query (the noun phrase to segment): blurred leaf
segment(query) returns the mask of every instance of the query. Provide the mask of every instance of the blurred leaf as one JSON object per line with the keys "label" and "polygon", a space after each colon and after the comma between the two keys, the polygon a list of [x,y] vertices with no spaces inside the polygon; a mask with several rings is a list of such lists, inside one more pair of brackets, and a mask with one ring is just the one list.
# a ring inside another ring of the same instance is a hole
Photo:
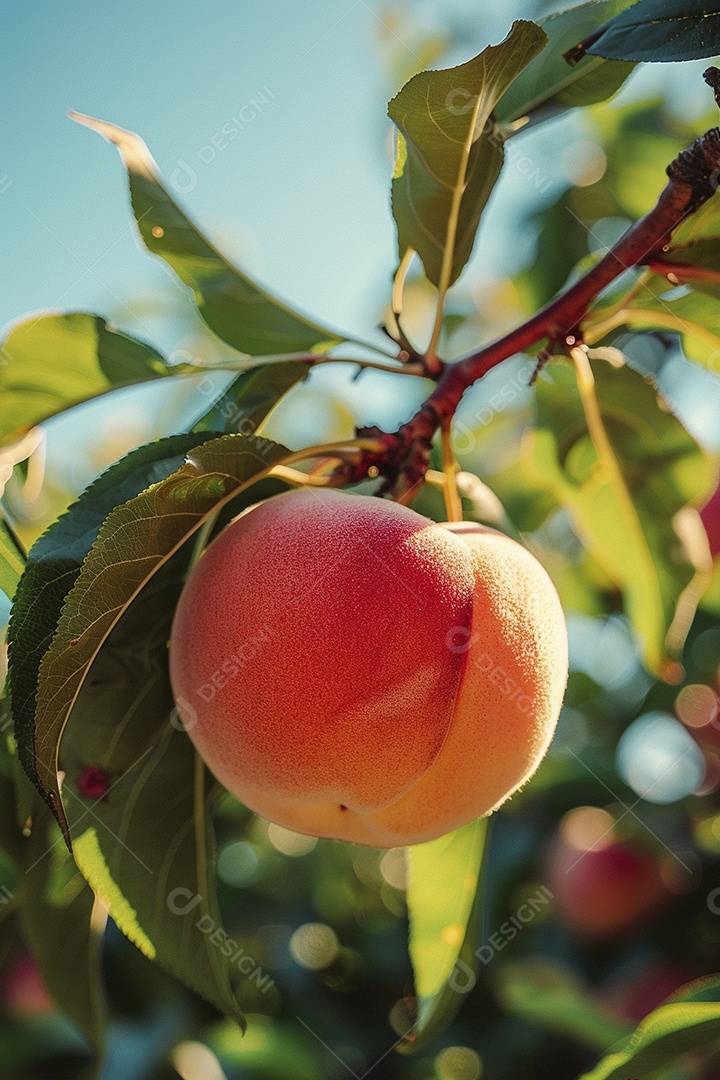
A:
{"label": "blurred leaf", "polygon": [[262,364],[238,376],[212,408],[196,424],[194,430],[210,430],[253,434],[257,428],[277,402],[294,386],[306,378],[309,372],[307,365],[297,361],[279,361],[271,364]]}
{"label": "blurred leaf", "polygon": [[600,1005],[573,975],[559,967],[548,962],[529,961],[524,963],[507,963],[499,965],[495,973],[495,987],[503,1008],[557,1034],[570,1036],[599,1051],[604,1051],[629,1033],[629,1026]]}
{"label": "blurred leaf", "polygon": [[80,497],[77,502],[40,537],[30,550],[26,569],[17,588],[9,626],[9,664],[8,681],[19,758],[28,776],[44,795],[45,787],[36,771],[35,746],[35,712],[40,664],[56,631],[65,599],[78,577],[82,563],[96,540],[103,521],[113,509],[169,475],[181,466],[187,452],[196,447],[202,436],[194,434],[173,436],[136,449],[103,473]]}
{"label": "blurred leaf", "polygon": [[592,361],[596,393],[602,420],[631,500],[635,520],[630,520],[610,478],[599,463],[587,427],[573,369],[559,362],[549,365],[552,383],[541,380],[537,383],[538,426],[533,439],[537,483],[548,487],[570,515],[578,534],[613,582],[623,590],[625,609],[641,641],[647,667],[659,674],[667,657],[667,638],[681,595],[696,571],[672,523],[680,508],[699,502],[713,482],[712,463],[658,395],[656,389],[628,366],[615,370],[603,361]]}
{"label": "blurred leaf", "polygon": [[23,881],[20,911],[20,920],[24,936],[35,957],[44,984],[56,1003],[75,1023],[87,1039],[96,1058],[96,1070],[93,1075],[99,1075],[105,1044],[105,996],[101,965],[101,945],[106,916],[102,908],[94,911],[95,899],[64,844],[61,833],[48,808],[35,793],[32,833],[23,843]]}
{"label": "blurred leaf", "polygon": [[[0,1036],[2,1040],[2,1054],[0,1058],[0,1080],[20,1080],[51,1075],[62,1079],[71,1075],[66,1071],[67,1055],[74,1060],[75,1070],[72,1078],[88,1075],[80,1071],[87,1058],[86,1044],[73,1025],[60,1012],[52,1015],[5,1021],[0,1028]],[[47,1071],[34,1071],[49,1068],[53,1070],[49,1075]]]}
{"label": "blurred leaf", "polygon": [[10,442],[24,435],[30,428],[65,409],[117,387],[171,375],[172,371],[155,349],[112,328],[99,316],[82,313],[33,316],[15,325],[5,339],[0,356],[0,443]]}
{"label": "blurred leaf", "polygon": [[6,716],[4,708],[0,708],[0,766],[0,921],[4,920],[15,908],[17,904],[20,879],[19,863],[21,858],[22,838],[15,811],[16,797],[13,768],[7,737],[4,733]]}
{"label": "blurred leaf", "polygon": [[116,145],[128,171],[132,204],[141,237],[148,250],[164,259],[183,282],[193,290],[202,317],[213,332],[237,350],[252,355],[310,351],[323,352],[344,340],[334,332],[308,319],[287,307],[235,267],[214,248],[179,207],[160,180],[156,165],[143,141],[136,135],[112,124],[72,112],[70,117],[94,130]]}
{"label": "blurred leaf", "polygon": [[11,601],[25,566],[25,556],[14,535],[4,519],[0,515],[0,588]]}
{"label": "blurred leaf", "polygon": [[716,976],[691,984],[645,1017],[622,1049],[605,1056],[594,1069],[584,1075],[580,1080],[626,1080],[631,1076],[640,1080],[649,1080],[660,1074],[664,1075],[673,1065],[680,1066],[683,1055],[719,1050],[720,1046],[720,979]]}
{"label": "blurred leaf", "polygon": [[229,435],[205,443],[189,453],[182,468],[108,514],[65,602],[53,641],[40,662],[34,733],[36,771],[62,826],[64,818],[57,778],[57,749],[67,718],[99,648],[133,600],[190,537],[221,508],[290,453],[286,449],[270,441],[235,435]]}
{"label": "blurred leaf", "polygon": [[694,289],[720,299],[720,198],[715,197],[708,200],[699,211],[687,217],[673,234],[671,240],[652,261],[652,268],[661,273],[672,273],[679,282],[688,282]]}
{"label": "blurred leaf", "polygon": [[474,985],[475,951],[480,922],[479,909],[480,872],[487,843],[488,821],[482,818],[436,840],[407,848],[409,869],[407,896],[410,930],[409,948],[418,1003],[417,1023],[400,1047],[412,1052],[421,1047],[448,1024],[462,1003],[464,994]]}
{"label": "blurred leaf", "polygon": [[628,10],[618,15],[567,54],[569,61],[573,62],[588,53],[610,59],[649,62],[668,62],[685,61],[712,56],[720,51],[720,9],[714,0],[640,0]]}
{"label": "blurred leaf", "polygon": [[417,250],[428,278],[438,287],[442,278],[444,265],[449,272],[447,286],[457,278],[471,253],[480,217],[498,176],[503,161],[502,137],[494,129],[492,112],[499,99],[528,61],[540,51],[547,38],[534,23],[518,20],[505,40],[496,46],[489,46],[473,60],[452,69],[422,72],[412,78],[390,102],[387,111],[399,129],[397,157],[392,188],[392,206],[398,230],[399,254],[401,259],[409,247]]}
{"label": "blurred leaf", "polygon": [[[154,959],[188,986],[241,1024],[245,1022],[232,994],[228,956],[233,953],[217,939],[222,927],[215,892],[215,843],[212,825],[211,803],[214,797],[205,790],[206,771],[185,732],[169,728],[163,740],[97,798],[83,795],[82,778],[89,764],[81,728],[70,725],[62,742],[61,763],[66,775],[63,789],[78,867],[123,933],[150,959]],[[113,736],[113,725],[102,714],[97,718],[108,740]]]}
{"label": "blurred leaf", "polygon": [[602,319],[603,312],[595,313],[600,321],[596,326],[591,318],[587,325],[604,334],[620,326],[626,326],[633,330],[663,330],[677,333],[682,341],[683,350],[688,358],[700,364],[716,374],[720,373],[720,300],[706,291],[697,291],[688,284],[678,287],[670,283],[661,275],[650,275],[634,289],[626,303],[617,302],[607,320]]}
{"label": "blurred leaf", "polygon": [[534,119],[545,119],[565,109],[604,101],[615,93],[632,71],[634,64],[587,57],[574,68],[568,65],[563,53],[609,18],[625,10],[634,0],[592,0],[575,7],[539,18],[536,22],[548,36],[548,44],[540,55],[531,61],[499,101],[496,111],[498,119],[508,123],[528,114],[534,115]]}
{"label": "blurred leaf", "polygon": [[[687,119],[669,111],[662,96],[648,100],[632,101],[609,108],[598,107],[591,110],[592,120],[607,160],[606,172],[599,185],[591,185],[574,193],[575,208],[586,206],[586,214],[580,214],[591,228],[600,217],[628,217],[627,225],[653,208],[660,192],[667,182],[666,169],[669,163],[714,121],[712,114]],[[591,243],[594,248],[599,243],[591,231]]]}
{"label": "blurred leaf", "polygon": [[296,1024],[291,1025],[256,1014],[249,1022],[247,1031],[243,1034],[233,1025],[226,1022],[211,1029],[204,1038],[228,1072],[239,1070],[244,1075],[251,1076],[256,1080],[286,1080],[290,1075],[295,1080],[316,1080],[321,1075],[320,1044],[316,1039]]}

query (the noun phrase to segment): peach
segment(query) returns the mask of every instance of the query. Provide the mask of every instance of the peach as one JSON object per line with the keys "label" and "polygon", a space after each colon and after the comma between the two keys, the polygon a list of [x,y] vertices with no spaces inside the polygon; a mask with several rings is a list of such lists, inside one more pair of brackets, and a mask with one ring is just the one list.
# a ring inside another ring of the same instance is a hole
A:
{"label": "peach", "polygon": [[252,810],[278,824],[300,832],[386,847],[415,843],[438,837],[497,808],[533,774],[552,738],[567,678],[567,633],[557,593],[541,565],[524,547],[502,534],[472,523],[438,525],[397,503],[373,497],[307,488],[276,496],[242,514],[209,546],[190,574],[176,612],[170,640],[170,672],[178,712],[199,753],[220,782]]}

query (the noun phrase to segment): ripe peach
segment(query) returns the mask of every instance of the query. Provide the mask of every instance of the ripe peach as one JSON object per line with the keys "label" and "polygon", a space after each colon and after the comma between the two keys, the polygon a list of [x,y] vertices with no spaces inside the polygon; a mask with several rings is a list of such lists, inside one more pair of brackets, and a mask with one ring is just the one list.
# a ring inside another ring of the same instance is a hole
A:
{"label": "ripe peach", "polygon": [[170,671],[178,712],[207,767],[230,792],[260,815],[296,831],[384,847],[433,839],[498,807],[532,775],[551,741],[567,677],[567,638],[558,597],[543,568],[524,547],[502,534],[471,523],[438,525],[395,502],[331,490],[303,489],[274,497],[241,515],[210,545],[189,576],[175,615],[170,642]]}

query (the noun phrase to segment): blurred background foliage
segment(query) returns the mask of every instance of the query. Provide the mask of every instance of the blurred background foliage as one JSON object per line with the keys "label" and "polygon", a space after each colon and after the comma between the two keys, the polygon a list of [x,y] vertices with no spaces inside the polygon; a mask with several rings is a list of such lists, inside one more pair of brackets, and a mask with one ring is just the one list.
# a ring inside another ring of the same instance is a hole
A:
{"label": "blurred background foliage", "polygon": [[[650,677],[606,571],[581,544],[551,488],[539,484],[529,435],[543,402],[528,386],[532,360],[508,360],[467,394],[457,414],[454,451],[468,475],[461,479],[467,514],[519,532],[554,577],[568,612],[572,673],[557,736],[534,782],[496,814],[489,854],[478,980],[450,1028],[414,1057],[400,1057],[392,1049],[413,1021],[412,982],[407,950],[405,855],[301,837],[255,818],[228,797],[217,811],[218,871],[224,927],[255,965],[237,984],[240,1005],[250,1017],[246,1035],[151,963],[110,925],[102,955],[109,996],[110,1050],[103,1080],[270,1080],[363,1077],[421,1080],[561,1080],[579,1075],[677,987],[717,968],[720,955],[720,578],[718,570],[693,623],[673,685]],[[669,160],[716,120],[695,64],[638,72],[613,102],[573,112],[523,136],[523,155],[508,160],[467,273],[447,307],[442,354],[454,357],[505,331],[546,302],[583,261],[607,249],[633,220],[653,205]],[[122,392],[45,424],[45,441],[7,486],[5,501],[28,545],[106,465],[147,440],[188,427],[229,377],[218,373],[186,380]],[[474,5],[409,2],[360,13],[377,110],[356,123],[369,126],[375,157],[369,167],[386,179],[390,168],[389,129],[379,105],[419,68],[456,61],[504,34],[511,17]],[[14,906],[15,870],[0,862],[0,1080],[80,1077],[88,1059],[85,1044],[41,982]],[[390,429],[410,416],[428,391],[425,384],[372,371],[354,377],[328,364],[291,391],[263,425],[262,433],[293,447],[351,437],[356,424],[376,423]],[[612,341],[654,383],[704,449],[715,475],[720,448],[720,371],[690,364],[676,333],[633,334],[620,327]],[[198,322],[184,294],[155,270],[150,289],[102,299],[102,316],[153,342],[180,361],[214,360],[231,351]],[[300,299],[333,325],[381,320],[392,268],[392,229],[388,215],[378,287],[378,257],[358,235],[338,235],[344,278],[341,302],[313,303],[305,279],[317,278],[312,260],[304,271]],[[309,192],[315,217],[333,184],[348,201],[342,212],[363,221],[342,185],[354,163],[348,155],[334,180],[319,171],[294,183],[303,162],[301,152],[292,163],[278,160],[285,201],[300,220]],[[411,339],[426,341],[433,317],[433,289],[420,277],[408,283],[404,320]],[[232,254],[235,230],[256,219],[240,198],[243,171],[235,158],[219,230]],[[720,1075],[720,1056],[693,1058],[667,1076],[713,1079]],[[428,487],[415,505],[418,511],[443,519],[442,500]],[[80,890],[76,873],[58,866],[62,904]],[[99,199],[121,204],[116,161]],[[78,206],[93,178],[84,173],[72,179]],[[265,232],[235,248],[246,265]],[[298,255],[293,251],[284,292],[298,279]],[[511,14],[539,15],[549,6],[525,3]],[[154,47],[173,50],[172,25]],[[533,897],[550,894],[550,903],[527,907]],[[355,239],[362,247],[356,287]],[[353,48],[351,20],[342,49]]]}

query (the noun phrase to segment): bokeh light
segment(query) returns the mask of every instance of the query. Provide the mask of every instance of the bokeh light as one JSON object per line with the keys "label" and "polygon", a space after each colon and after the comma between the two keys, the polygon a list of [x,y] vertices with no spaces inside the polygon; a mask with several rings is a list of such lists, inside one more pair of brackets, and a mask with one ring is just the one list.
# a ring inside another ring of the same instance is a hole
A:
{"label": "bokeh light", "polygon": [[268,838],[277,851],[291,857],[301,857],[314,849],[317,843],[317,838],[297,833],[275,824],[271,823],[268,828]]}
{"label": "bokeh light", "polygon": [[435,1069],[439,1080],[478,1080],[482,1072],[482,1062],[478,1054],[469,1047],[459,1046],[451,1046],[444,1049],[440,1052],[435,1060]]}
{"label": "bokeh light", "polygon": [[719,709],[718,696],[711,688],[703,684],[691,684],[683,688],[678,695],[675,708],[678,718],[689,728],[702,728],[714,722],[718,723]]}
{"label": "bokeh light", "polygon": [[204,1044],[194,1041],[186,1041],[178,1044],[172,1055],[173,1065],[182,1080],[226,1080],[226,1076],[215,1054]]}
{"label": "bokeh light", "polygon": [[640,797],[651,803],[666,804],[675,802],[692,793],[702,783],[705,773],[705,763],[701,750],[687,731],[671,714],[657,711],[644,714],[631,724],[618,743],[616,761],[619,774]]}
{"label": "bokeh light", "polygon": [[573,809],[567,813],[560,823],[559,830],[565,842],[579,851],[599,850],[612,844],[615,838],[615,820],[609,812],[597,807],[584,806]]}
{"label": "bokeh light", "polygon": [[340,947],[337,935],[331,927],[323,923],[306,923],[298,928],[292,935],[289,945],[291,954],[299,965],[311,970],[321,970],[331,964],[340,951]]}
{"label": "bokeh light", "polygon": [[259,858],[253,845],[243,840],[230,843],[221,848],[218,854],[217,865],[218,876],[225,884],[237,887],[245,886],[252,883],[257,878],[259,867]]}

